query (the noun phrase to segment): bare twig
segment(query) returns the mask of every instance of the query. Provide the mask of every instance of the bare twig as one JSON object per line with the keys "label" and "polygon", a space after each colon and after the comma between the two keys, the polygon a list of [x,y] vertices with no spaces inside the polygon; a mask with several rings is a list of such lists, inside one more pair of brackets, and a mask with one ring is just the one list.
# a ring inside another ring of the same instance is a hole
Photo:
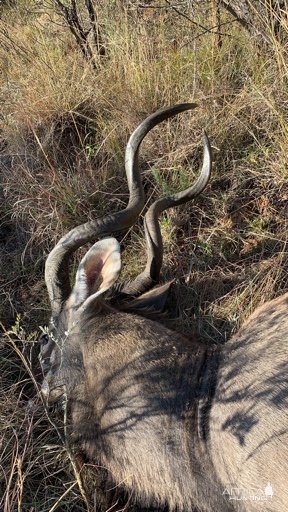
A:
{"label": "bare twig", "polygon": [[215,28],[217,31],[217,35],[218,37],[230,35],[230,34],[220,32],[220,29],[222,26],[231,24],[234,20],[227,22],[220,23],[220,18],[217,19],[217,23],[210,27],[207,27],[197,22],[185,13],[179,10],[175,4],[172,5],[169,0],[165,0],[166,6],[149,5],[141,4],[137,6],[140,8],[145,8],[159,9],[168,8],[172,10],[179,16],[185,19],[190,23],[202,31],[194,37],[193,41],[204,35],[208,33],[213,34],[215,33]]}
{"label": "bare twig", "polygon": [[105,56],[106,54],[106,50],[104,45],[103,44],[101,34],[100,32],[98,18],[97,13],[95,9],[91,0],[85,0],[85,3],[87,11],[89,16],[93,34],[95,47],[96,47],[98,52],[100,56]]}
{"label": "bare twig", "polygon": [[[69,6],[65,5],[61,0],[54,0],[55,4],[62,16],[63,16],[85,59],[89,61],[94,69],[98,69],[97,61],[95,59],[95,52],[100,58],[106,55],[106,50],[103,44],[100,32],[99,24],[96,11],[91,0],[84,0],[86,10],[89,21],[89,25],[86,30],[80,20],[76,0],[71,0]],[[93,35],[93,45],[88,39],[91,32]]]}

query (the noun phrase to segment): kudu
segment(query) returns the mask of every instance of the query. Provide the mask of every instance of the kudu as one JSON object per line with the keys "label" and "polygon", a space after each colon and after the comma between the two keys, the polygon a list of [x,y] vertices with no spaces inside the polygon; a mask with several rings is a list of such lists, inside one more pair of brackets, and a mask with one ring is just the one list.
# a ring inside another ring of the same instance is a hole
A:
{"label": "kudu", "polygon": [[74,229],[60,240],[48,257],[46,265],[46,279],[52,310],[50,330],[41,337],[41,357],[45,373],[41,392],[50,403],[65,395],[68,400],[73,433],[90,459],[98,461],[108,469],[116,483],[125,486],[142,506],[150,505],[188,512],[193,510],[216,512],[264,510],[282,512],[288,509],[287,384],[288,294],[265,304],[254,313],[238,333],[223,346],[208,346],[196,337],[189,338],[172,331],[149,317],[150,313],[162,310],[169,285],[157,287],[162,260],[162,245],[158,217],[163,210],[185,202],[202,192],[209,179],[211,167],[211,152],[208,138],[204,135],[204,159],[201,173],[195,184],[185,191],[156,201],[149,208],[144,218],[148,258],[145,270],[131,282],[120,286],[114,285],[121,268],[119,243],[113,238],[103,238],[90,248],[79,265],[73,290],[70,286],[68,267],[70,255],[83,244],[131,226],[143,208],[144,196],[138,166],[138,152],[141,141],[156,124],[182,111],[194,108],[195,104],[181,104],[158,111],[143,121],[130,137],[126,152],[126,168],[130,197],[127,208],[120,212],[85,224]]}

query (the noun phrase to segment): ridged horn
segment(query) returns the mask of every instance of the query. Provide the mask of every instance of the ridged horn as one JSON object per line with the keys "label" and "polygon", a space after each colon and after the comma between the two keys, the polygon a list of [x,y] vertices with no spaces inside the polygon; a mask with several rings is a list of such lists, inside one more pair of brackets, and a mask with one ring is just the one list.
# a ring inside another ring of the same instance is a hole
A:
{"label": "ridged horn", "polygon": [[210,178],[212,167],[212,153],[210,143],[207,134],[203,134],[203,162],[201,172],[195,183],[190,187],[183,191],[157,200],[150,206],[144,218],[144,223],[147,251],[147,261],[145,269],[132,281],[123,286],[122,293],[136,297],[145,292],[159,282],[160,273],[163,259],[163,246],[161,232],[159,222],[159,215],[164,211],[168,209],[185,203],[199,196],[207,185]]}
{"label": "ridged horn", "polygon": [[114,214],[110,214],[98,219],[85,223],[74,228],[67,234],[61,238],[57,244],[48,256],[45,267],[45,280],[51,304],[52,315],[57,316],[71,292],[71,286],[69,276],[69,264],[70,256],[81,246],[89,242],[94,242],[98,237],[107,235],[127,229],[133,225],[137,219],[144,205],[145,198],[138,163],[138,155],[140,144],[144,138],[152,128],[161,122],[178,114],[183,111],[193,109],[198,105],[191,103],[185,103],[168,107],[157,111],[145,119],[135,130],[130,137],[127,146],[125,156],[125,167],[129,191],[129,201],[127,207],[123,210]]}

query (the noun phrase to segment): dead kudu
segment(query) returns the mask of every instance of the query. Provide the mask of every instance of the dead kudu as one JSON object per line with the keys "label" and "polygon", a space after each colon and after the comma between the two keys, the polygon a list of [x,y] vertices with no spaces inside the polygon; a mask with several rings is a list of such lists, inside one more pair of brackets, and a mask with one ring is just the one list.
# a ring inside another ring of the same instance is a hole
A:
{"label": "dead kudu", "polygon": [[[130,197],[127,209],[77,227],[63,237],[49,255],[46,265],[46,279],[52,310],[49,332],[41,336],[41,358],[45,375],[41,391],[48,402],[54,402],[65,394],[70,404],[72,431],[88,456],[108,468],[116,484],[125,486],[140,505],[189,511],[193,510],[217,512],[261,510],[283,512],[288,508],[288,451],[287,447],[288,357],[288,294],[264,305],[253,314],[239,332],[222,347],[207,347],[201,340],[187,338],[168,329],[152,319],[145,313],[162,309],[170,285],[154,287],[159,281],[163,253],[158,217],[162,211],[190,200],[202,192],[208,181],[211,169],[211,152],[208,138],[204,135],[204,159],[201,173],[195,184],[183,192],[155,201],[148,210],[144,219],[147,248],[147,264],[145,270],[131,282],[115,286],[121,267],[119,243],[107,235],[126,229],[135,222],[144,204],[144,195],[138,167],[138,152],[141,141],[156,124],[185,110],[195,108],[194,104],[181,104],[158,111],[143,121],[130,137],[126,152],[126,168]],[[103,238],[92,246],[80,263],[73,288],[70,287],[68,267],[70,254],[87,242],[94,242],[99,237]]]}

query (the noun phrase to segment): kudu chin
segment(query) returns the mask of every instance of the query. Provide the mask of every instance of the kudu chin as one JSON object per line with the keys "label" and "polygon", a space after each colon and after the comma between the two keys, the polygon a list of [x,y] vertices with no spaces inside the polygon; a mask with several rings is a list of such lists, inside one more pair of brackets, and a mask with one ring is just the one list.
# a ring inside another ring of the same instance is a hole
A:
{"label": "kudu chin", "polygon": [[[264,305],[255,312],[238,333],[222,347],[207,346],[196,338],[187,338],[168,329],[151,318],[151,314],[163,310],[170,284],[158,286],[163,250],[158,219],[160,212],[196,197],[204,190],[211,173],[211,151],[208,137],[203,135],[204,151],[202,170],[194,185],[182,192],[155,201],[149,208],[144,219],[147,248],[147,263],[143,272],[129,283],[115,284],[121,270],[120,247],[112,233],[127,229],[134,224],[143,207],[145,199],[138,164],[138,149],[145,135],[158,123],[183,111],[195,108],[195,104],[180,104],[156,112],[142,122],[129,139],[125,162],[130,198],[124,210],[76,227],[60,240],[47,259],[45,277],[51,303],[52,315],[49,331],[41,337],[41,358],[45,375],[41,391],[48,402],[56,401],[65,393],[68,400],[73,433],[88,456],[107,468],[116,483],[126,487],[140,505],[189,512],[193,510],[214,512],[245,511],[286,512],[288,505],[288,417],[287,413],[288,393],[288,322],[287,318],[288,294]],[[69,279],[69,258],[74,251],[87,242],[94,243],[79,265],[73,289]]]}

